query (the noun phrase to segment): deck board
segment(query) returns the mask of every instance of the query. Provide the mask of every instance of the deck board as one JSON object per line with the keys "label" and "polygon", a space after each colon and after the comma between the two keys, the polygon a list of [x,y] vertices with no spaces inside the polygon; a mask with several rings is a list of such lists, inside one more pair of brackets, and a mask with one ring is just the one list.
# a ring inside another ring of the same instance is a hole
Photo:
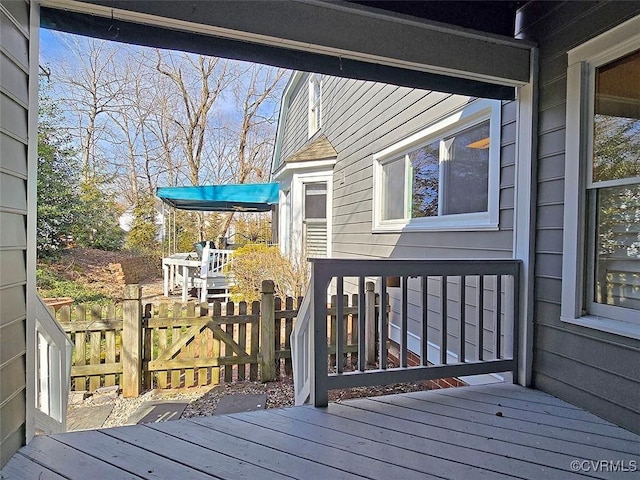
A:
{"label": "deck board", "polygon": [[167,434],[146,426],[133,426],[108,429],[104,433],[127,442],[139,445],[144,445],[149,449],[159,454],[180,462],[202,472],[222,478],[262,478],[266,480],[283,478],[283,474],[247,461],[222,454],[210,448],[205,447],[181,438]]}
{"label": "deck board", "polygon": [[[500,417],[495,414],[501,409],[496,404],[496,412],[490,413],[469,410],[454,404],[445,404],[427,399],[398,395],[400,396],[374,398],[372,401],[404,407],[414,411],[411,416],[416,417],[418,412],[426,412],[440,415],[444,418],[462,418],[468,426],[480,425],[497,429],[503,429],[519,431],[531,435],[537,435],[543,437],[568,441],[580,444],[595,446],[613,451],[632,453],[637,453],[637,443],[618,438],[575,430],[569,428],[560,423],[546,424],[547,420],[544,415],[540,415],[539,422],[526,421],[515,418]],[[612,429],[619,428],[611,425]]]}
{"label": "deck board", "polygon": [[[515,444],[491,438],[452,431],[435,425],[428,425],[384,416],[368,415],[364,418],[353,414],[353,409],[346,406],[337,405],[330,407],[332,416],[310,409],[293,414],[294,418],[310,422],[340,431],[347,432],[393,446],[421,452],[429,451],[429,460],[433,454],[456,462],[507,474],[512,478],[530,478],[537,479],[551,467],[562,471],[574,457]],[[282,410],[277,413],[285,416],[293,413],[289,410]]]}
{"label": "deck board", "polygon": [[[403,448],[393,443],[373,440],[370,436],[371,432],[360,436],[350,433],[346,433],[338,429],[329,429],[301,421],[297,418],[272,418],[266,419],[259,416],[246,414],[242,416],[249,424],[271,429],[294,436],[300,439],[312,441],[320,445],[327,446],[357,455],[359,460],[354,466],[364,461],[368,467],[368,471],[359,470],[359,473],[370,478],[415,478],[446,477],[456,470],[458,472],[457,477],[472,478],[513,478],[494,471],[488,471],[471,465],[461,464],[456,461],[448,460],[436,454],[428,455],[409,448]],[[348,465],[348,458],[341,463]],[[329,461],[340,461],[337,457]],[[384,463],[379,459],[385,459]]]}
{"label": "deck board", "polygon": [[99,431],[84,431],[74,435],[55,435],[53,438],[79,451],[89,454],[96,451],[102,451],[109,452],[108,462],[118,468],[146,478],[157,479],[178,478],[182,477],[197,480],[211,479],[210,475],[194,469],[184,463],[180,463],[151,451],[140,448],[137,444],[129,443],[107,435]]}
{"label": "deck board", "polygon": [[[558,423],[558,417],[542,412],[535,412],[518,408],[513,408],[502,402],[494,403],[477,402],[469,398],[465,398],[460,396],[444,395],[431,395],[428,400],[421,398],[417,398],[418,401],[423,402],[427,401],[431,403],[448,407],[452,407],[459,411],[464,411],[488,414],[493,420],[499,412],[504,417],[530,423],[551,426],[556,426]],[[608,436],[612,436],[616,438],[620,436],[619,427],[608,423],[597,423],[587,418],[577,419],[565,417],[562,420],[562,428],[591,435]]]}
{"label": "deck board", "polygon": [[214,430],[198,423],[199,420],[186,420],[153,424],[153,428],[178,436],[196,444],[204,445],[232,458],[245,460],[283,474],[289,475],[295,478],[334,478],[346,479],[363,478],[338,468],[329,467],[321,463],[301,457],[297,448],[292,448],[290,452],[284,452],[274,439],[271,446],[266,446],[258,442],[251,431],[248,436],[240,437],[231,435],[219,430]]}
{"label": "deck board", "polygon": [[64,477],[56,473],[26,457],[21,454],[16,454],[11,458],[10,462],[6,465],[2,471],[3,478],[28,478],[42,480],[64,480]]}
{"label": "deck board", "polygon": [[[621,472],[599,471],[571,472],[572,460],[624,461],[627,467],[640,460],[640,437],[542,392],[506,384],[467,387],[353,400],[330,404],[327,408],[297,407],[234,414],[37,437],[12,458],[2,471],[2,479],[87,479],[96,478],[273,479],[277,478],[334,479],[522,478],[526,479],[621,478]],[[624,479],[640,479],[640,471],[624,472]]]}
{"label": "deck board", "polygon": [[[600,418],[572,406],[568,407],[517,398],[502,395],[494,394],[491,390],[483,391],[476,389],[468,392],[466,389],[455,393],[459,398],[463,398],[490,405],[494,405],[503,406],[535,413],[558,417],[561,419],[568,418],[587,421],[592,423],[609,424],[606,420]],[[450,394],[450,389],[441,389],[433,394],[446,395]]]}

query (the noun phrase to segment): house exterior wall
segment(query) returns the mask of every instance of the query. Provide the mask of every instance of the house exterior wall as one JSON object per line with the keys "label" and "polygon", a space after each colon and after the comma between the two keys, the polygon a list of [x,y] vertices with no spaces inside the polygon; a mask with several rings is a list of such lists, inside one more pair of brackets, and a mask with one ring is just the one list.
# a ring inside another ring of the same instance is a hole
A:
{"label": "house exterior wall", "polygon": [[26,318],[27,172],[29,81],[29,5],[22,1],[0,1],[0,72],[0,178],[0,466],[4,465],[12,454],[24,443],[26,436],[26,364],[26,340],[27,322]]}
{"label": "house exterior wall", "polygon": [[636,2],[568,2],[550,5],[546,2],[531,2],[522,8],[519,36],[538,42],[540,55],[539,86],[539,115],[537,169],[537,214],[535,265],[535,285],[534,380],[535,386],[636,432],[640,432],[640,340],[566,323],[560,320],[562,278],[564,181],[567,73],[567,51],[602,33],[640,13],[640,4]]}
{"label": "house exterior wall", "polygon": [[[475,231],[453,230],[389,233],[373,233],[374,155],[445,117],[453,111],[470,101],[470,97],[420,90],[373,82],[325,76],[322,80],[322,126],[318,134],[324,134],[337,152],[337,160],[333,171],[331,257],[356,258],[513,258],[513,236],[516,139],[516,102],[504,102],[501,109],[501,128],[499,202],[499,227],[494,230]],[[314,139],[308,139],[308,76],[304,73],[294,87],[287,105],[282,105],[285,116],[279,133],[281,145],[276,165]],[[419,280],[409,282],[409,349],[419,353],[422,309]],[[391,338],[398,337],[397,319],[400,312],[399,289],[390,288]],[[452,306],[449,312],[450,344],[458,346],[456,322],[459,308],[455,307],[456,298],[451,298]],[[438,305],[439,281],[430,278],[429,288],[432,305]],[[474,309],[475,286],[470,282],[467,286],[467,307],[469,312]],[[429,338],[439,338],[439,311],[435,310],[430,313],[435,319]],[[492,333],[488,328],[485,337],[485,350],[488,354],[492,347]],[[497,295],[492,284],[488,281],[484,290],[488,298]],[[477,347],[471,340],[466,349],[471,359],[475,356]],[[458,291],[457,278],[448,280],[450,291]],[[438,345],[429,352],[438,361]]]}

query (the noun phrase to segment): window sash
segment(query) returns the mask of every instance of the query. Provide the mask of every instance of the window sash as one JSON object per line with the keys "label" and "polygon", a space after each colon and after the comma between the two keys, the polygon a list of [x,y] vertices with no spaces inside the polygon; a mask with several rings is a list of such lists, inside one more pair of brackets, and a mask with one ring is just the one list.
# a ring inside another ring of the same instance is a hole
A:
{"label": "window sash", "polygon": [[320,76],[316,74],[312,74],[309,79],[309,136],[311,136],[319,130],[321,126],[321,109],[322,87],[322,81]]}
{"label": "window sash", "polygon": [[[463,110],[450,114],[424,130],[374,155],[374,205],[373,226],[374,230],[386,231],[403,230],[463,230],[498,229],[498,206],[500,163],[500,102],[480,99],[465,105]],[[488,121],[490,143],[488,163],[488,180],[485,189],[487,198],[485,207],[482,211],[446,214],[443,207],[447,193],[446,181],[443,176],[445,168],[440,168],[448,157],[447,140],[461,132],[481,125]],[[439,157],[438,188],[438,216],[417,216],[412,214],[414,174],[410,154],[424,146],[438,142]],[[402,159],[404,167],[403,216],[392,218],[388,213],[390,200],[398,201],[396,195],[390,194],[385,174],[386,166]]]}
{"label": "window sash", "polygon": [[592,256],[590,250],[593,246],[589,242],[587,224],[589,214],[587,200],[593,189],[614,185],[618,181],[592,184],[592,164],[586,160],[592,158],[592,127],[589,123],[594,107],[590,100],[590,94],[593,90],[595,68],[627,55],[640,47],[640,16],[637,16],[568,51],[565,169],[562,276],[561,321],[632,338],[640,339],[638,312],[606,305],[603,312],[597,305],[589,305],[586,297],[591,288],[587,281]]}

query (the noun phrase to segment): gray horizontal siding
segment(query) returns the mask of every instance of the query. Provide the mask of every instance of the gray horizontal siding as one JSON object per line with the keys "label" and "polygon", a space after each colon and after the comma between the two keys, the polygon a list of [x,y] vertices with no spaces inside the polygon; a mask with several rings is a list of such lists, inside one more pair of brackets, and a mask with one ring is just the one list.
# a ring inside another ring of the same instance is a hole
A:
{"label": "gray horizontal siding", "polygon": [[1,156],[0,165],[0,171],[2,171],[19,177],[26,178],[27,172],[27,166],[25,160],[27,153],[27,147],[23,140],[19,140],[8,135],[0,132],[0,152]]}
{"label": "gray horizontal siding", "polygon": [[[430,258],[508,258],[512,256],[512,239],[516,150],[515,144],[517,107],[514,101],[504,104],[502,114],[500,198],[500,230],[489,232],[452,232],[372,233],[373,155],[432,124],[470,100],[469,98],[378,83],[324,76],[322,96],[322,130],[338,153],[334,174],[332,221],[332,254],[337,257],[374,258],[397,257]],[[295,94],[291,97],[282,144],[282,159],[293,153],[308,141],[306,137],[308,92],[307,79],[303,77]],[[412,305],[409,329],[415,336],[419,334],[419,305]],[[440,328],[436,320],[432,331],[435,339]],[[392,306],[397,305],[397,299],[392,291]]]}
{"label": "gray horizontal siding", "polygon": [[291,95],[289,105],[286,106],[287,110],[284,127],[284,133],[282,133],[282,143],[280,157],[281,162],[293,154],[307,142],[308,138],[308,75],[303,75]]}
{"label": "gray horizontal siding", "polygon": [[534,381],[536,386],[633,430],[640,431],[640,369],[640,341],[560,322],[562,243],[564,184],[564,169],[567,51],[591,38],[640,13],[640,4],[636,2],[568,2],[556,4],[545,2],[531,2],[522,9],[522,36],[538,42],[540,56],[539,125],[537,179],[537,212],[535,278],[535,324]]}
{"label": "gray horizontal siding", "polygon": [[27,109],[29,100],[28,79],[28,58],[29,52],[28,29],[29,7],[25,1],[1,1],[2,8],[7,10],[0,10],[0,109],[0,467],[4,465],[10,457],[25,442],[26,432],[26,272],[27,149],[28,133]]}

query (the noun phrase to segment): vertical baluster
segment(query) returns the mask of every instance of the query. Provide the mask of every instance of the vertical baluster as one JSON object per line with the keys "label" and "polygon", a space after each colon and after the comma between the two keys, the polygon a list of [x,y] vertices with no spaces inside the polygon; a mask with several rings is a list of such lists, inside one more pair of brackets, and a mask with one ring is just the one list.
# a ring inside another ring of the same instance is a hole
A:
{"label": "vertical baluster", "polygon": [[483,353],[484,347],[484,276],[479,274],[478,279],[477,293],[478,297],[477,305],[478,315],[478,327],[477,335],[478,339],[477,343],[478,353],[478,360],[481,361],[483,360],[484,352]]}
{"label": "vertical baluster", "polygon": [[465,362],[466,354],[466,278],[464,275],[460,277],[460,314],[459,341],[460,341],[459,348],[459,356],[458,360],[461,364]]}
{"label": "vertical baluster", "polygon": [[365,282],[365,277],[359,277],[358,300],[358,371],[364,371],[366,366],[366,317]]}
{"label": "vertical baluster", "polygon": [[408,323],[408,277],[403,276],[401,279],[402,294],[401,317],[401,328],[400,351],[400,368],[407,368],[407,345],[408,337],[407,339]]}
{"label": "vertical baluster", "polygon": [[[358,363],[359,328],[358,314],[359,312],[359,295],[354,293],[351,297],[351,303],[350,305],[352,313],[345,316],[345,320],[349,327],[349,331],[346,335],[349,350],[345,355],[349,357],[349,361],[348,365],[352,368],[357,367]],[[345,304],[348,305],[349,300],[349,296],[345,294]]]}
{"label": "vertical baluster", "polygon": [[447,365],[447,344],[448,330],[447,295],[447,276],[441,276],[441,317],[442,321],[441,334],[441,340],[440,361],[442,365]]}
{"label": "vertical baluster", "polygon": [[336,321],[335,325],[336,327],[335,336],[336,358],[336,369],[337,373],[343,373],[344,359],[344,339],[345,341],[344,332],[344,304],[343,291],[344,287],[343,282],[343,277],[336,277],[337,287],[336,312]]}
{"label": "vertical baluster", "polygon": [[518,371],[519,349],[519,337],[520,307],[520,294],[521,290],[519,273],[520,273],[518,266],[512,278],[513,280],[512,296],[513,294],[513,315],[512,346],[512,357],[514,360],[513,372],[513,377],[512,379],[514,383],[518,383],[519,379]]}
{"label": "vertical baluster", "polygon": [[494,320],[494,358],[498,359],[502,358],[501,347],[501,343],[502,327],[501,323],[502,297],[501,299],[502,291],[502,275],[496,275],[495,295],[496,299],[495,303]]}
{"label": "vertical baluster", "polygon": [[329,358],[329,365],[333,366],[336,365],[337,361],[335,346],[336,346],[336,338],[337,322],[336,317],[338,299],[337,301],[337,295],[331,295],[330,306],[331,313],[327,328],[327,332],[329,343],[330,350],[333,350],[334,353],[330,353]]}
{"label": "vertical baluster", "polygon": [[387,325],[387,293],[386,276],[381,276],[381,286],[379,324],[379,368],[383,370],[387,369],[387,340],[388,336]]}
{"label": "vertical baluster", "polygon": [[426,277],[422,277],[422,328],[421,351],[421,362],[423,366],[428,366],[428,277],[424,276]]}

